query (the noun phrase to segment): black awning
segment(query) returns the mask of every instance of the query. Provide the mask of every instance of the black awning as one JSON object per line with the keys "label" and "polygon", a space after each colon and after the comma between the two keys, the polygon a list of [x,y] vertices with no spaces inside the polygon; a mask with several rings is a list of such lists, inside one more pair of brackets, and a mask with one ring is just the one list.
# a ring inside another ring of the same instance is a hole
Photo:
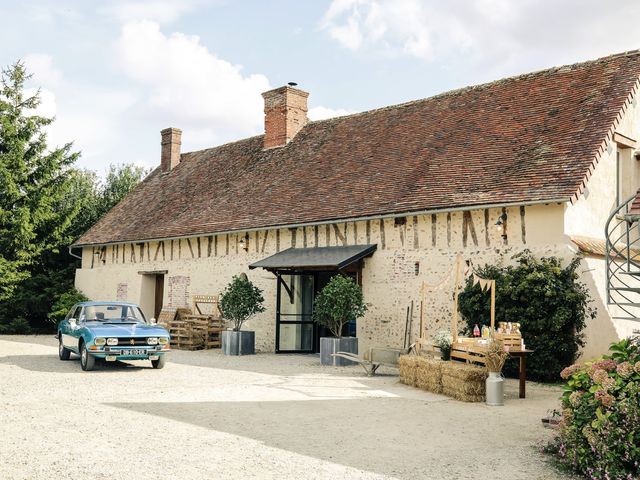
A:
{"label": "black awning", "polygon": [[249,269],[262,268],[269,270],[285,270],[289,269],[293,270],[310,269],[319,269],[340,270],[360,260],[373,254],[377,247],[376,243],[371,245],[361,245],[330,247],[304,248],[290,248],[259,261],[249,265]]}

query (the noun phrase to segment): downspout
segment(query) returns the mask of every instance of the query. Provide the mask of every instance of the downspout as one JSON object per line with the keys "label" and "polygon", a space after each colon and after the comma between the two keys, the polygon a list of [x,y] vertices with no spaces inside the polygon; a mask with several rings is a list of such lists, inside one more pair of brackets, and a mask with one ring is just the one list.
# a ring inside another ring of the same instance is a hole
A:
{"label": "downspout", "polygon": [[77,255],[73,253],[72,248],[73,250],[73,246],[70,245],[68,248],[68,252],[71,256],[80,260],[82,260],[82,257]]}

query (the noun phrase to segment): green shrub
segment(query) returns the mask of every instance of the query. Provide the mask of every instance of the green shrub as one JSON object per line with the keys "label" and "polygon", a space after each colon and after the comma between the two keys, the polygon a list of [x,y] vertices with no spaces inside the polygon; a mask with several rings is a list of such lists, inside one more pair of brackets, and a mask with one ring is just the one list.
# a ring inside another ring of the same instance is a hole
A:
{"label": "green shrub", "polygon": [[640,474],[640,347],[637,339],[633,341],[627,339],[610,346],[611,354],[598,361],[567,367],[561,374],[567,381],[562,397],[563,415],[558,435],[546,450],[554,453],[563,465],[590,478],[615,480],[638,479]]}
{"label": "green shrub", "polygon": [[367,309],[366,305],[364,304],[362,290],[353,279],[340,275],[335,275],[327,284],[316,298],[314,304],[314,321],[323,326],[329,329],[334,337],[340,337],[342,333],[343,327],[350,320],[359,318],[363,316]]}
{"label": "green shrub", "polygon": [[29,323],[26,319],[20,317],[11,320],[8,323],[0,324],[0,334],[26,334],[33,333]]}
{"label": "green shrub", "polygon": [[230,321],[234,324],[234,331],[240,331],[243,323],[250,317],[255,314],[264,311],[262,290],[257,287],[243,274],[239,276],[234,276],[221,296],[220,301],[220,310],[224,319]]}
{"label": "green shrub", "polygon": [[[563,267],[560,259],[553,257],[537,259],[528,250],[514,256],[517,264],[508,266],[486,265],[475,270],[479,276],[496,280],[496,321],[519,322],[527,348],[534,350],[527,360],[527,375],[529,379],[541,381],[557,381],[563,368],[575,361],[578,350],[583,344],[582,332],[587,318],[595,318],[595,309],[590,307],[591,299],[586,286],[578,280],[579,257],[575,257],[568,265]],[[466,325],[466,330],[469,335],[475,324],[490,325],[490,295],[483,291],[469,278],[459,297],[459,308]],[[517,376],[517,363],[510,361],[505,366],[504,373],[509,376]]]}
{"label": "green shrub", "polygon": [[59,295],[56,299],[48,316],[49,321],[56,325],[65,318],[69,311],[75,304],[89,300],[89,298],[75,288],[71,288],[71,289]]}

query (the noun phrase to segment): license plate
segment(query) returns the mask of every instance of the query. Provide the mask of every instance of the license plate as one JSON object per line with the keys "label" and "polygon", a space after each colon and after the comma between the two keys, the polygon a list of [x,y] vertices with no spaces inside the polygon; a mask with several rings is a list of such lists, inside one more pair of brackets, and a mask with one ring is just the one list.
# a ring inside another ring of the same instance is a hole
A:
{"label": "license plate", "polygon": [[146,350],[140,349],[132,349],[128,350],[123,350],[121,351],[121,355],[144,355],[147,353]]}

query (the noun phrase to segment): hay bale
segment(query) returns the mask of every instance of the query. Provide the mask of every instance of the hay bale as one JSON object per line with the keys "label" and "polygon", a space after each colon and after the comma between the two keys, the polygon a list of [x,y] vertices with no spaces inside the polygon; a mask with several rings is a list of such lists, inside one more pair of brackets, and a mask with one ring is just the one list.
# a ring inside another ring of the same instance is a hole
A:
{"label": "hay bale", "polygon": [[467,402],[480,402],[485,400],[485,380],[487,375],[486,368],[454,361],[449,362],[444,362],[441,368],[442,376],[442,393],[455,399]]}
{"label": "hay bale", "polygon": [[417,357],[418,359],[415,365],[415,386],[420,389],[434,393],[442,393],[442,381],[441,366],[444,362],[441,361],[423,357]]}
{"label": "hay bale", "polygon": [[416,378],[416,368],[417,362],[419,357],[412,355],[400,355],[398,363],[400,382],[411,386],[415,386]]}

